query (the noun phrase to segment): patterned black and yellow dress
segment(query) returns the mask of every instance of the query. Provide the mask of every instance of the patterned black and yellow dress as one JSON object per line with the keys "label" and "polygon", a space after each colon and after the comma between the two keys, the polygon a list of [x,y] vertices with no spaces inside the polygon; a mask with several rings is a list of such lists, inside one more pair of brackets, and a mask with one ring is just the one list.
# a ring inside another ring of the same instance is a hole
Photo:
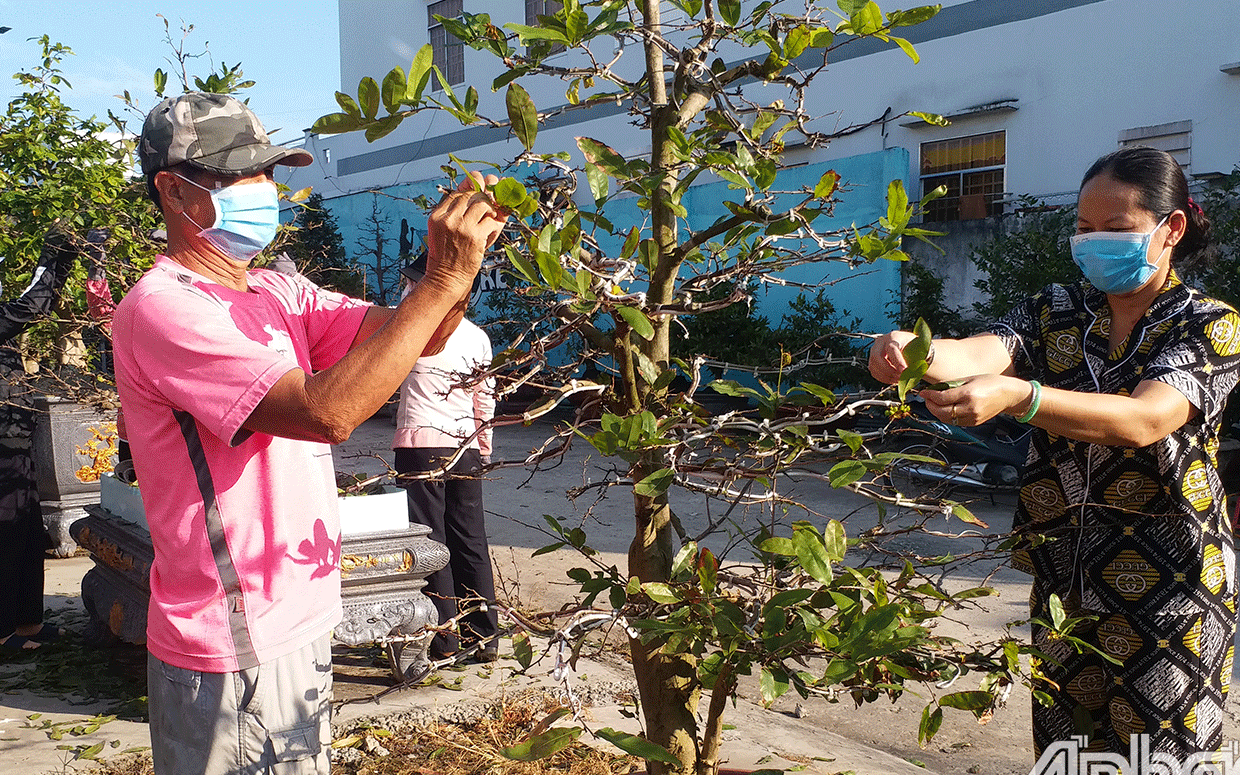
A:
{"label": "patterned black and yellow dress", "polygon": [[1090,749],[1128,754],[1130,734],[1149,734],[1151,751],[1167,752],[1182,762],[1189,753],[1218,750],[1222,742],[1222,721],[1232,668],[1236,614],[1235,555],[1216,458],[1223,405],[1240,375],[1240,319],[1234,309],[1187,287],[1173,273],[1145,315],[1115,352],[1109,352],[1110,311],[1106,296],[1087,282],[1049,286],[1016,308],[990,329],[1007,344],[1018,376],[1041,381],[1046,386],[1084,392],[1128,395],[1142,379],[1163,382],[1182,392],[1197,410],[1194,418],[1162,440],[1143,448],[1110,447],[1074,441],[1037,428],[1033,435],[1015,521],[1017,534],[1048,538],[1016,553],[1013,564],[1033,574],[1032,615],[1050,622],[1047,600],[1058,593],[1068,612],[1099,617],[1079,635],[1122,662],[1117,666],[1092,653],[1081,654],[1035,625],[1033,643],[1050,657],[1040,667],[1050,682],[1040,687],[1055,699],[1050,708],[1034,703],[1033,732],[1038,755],[1051,743],[1089,734]]}

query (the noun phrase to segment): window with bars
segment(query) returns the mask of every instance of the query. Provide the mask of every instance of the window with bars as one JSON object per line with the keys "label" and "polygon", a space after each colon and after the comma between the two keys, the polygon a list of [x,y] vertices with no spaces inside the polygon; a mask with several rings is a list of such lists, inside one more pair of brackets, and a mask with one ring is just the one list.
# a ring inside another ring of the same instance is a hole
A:
{"label": "window with bars", "polygon": [[[428,20],[428,35],[433,53],[433,64],[438,67],[450,86],[460,84],[465,82],[464,53],[464,44],[448,32],[436,17],[453,18],[461,17],[463,10],[463,0],[438,0],[427,5]],[[442,89],[443,85],[436,80],[433,88]]]}
{"label": "window with bars", "polygon": [[[539,16],[548,16],[553,15],[562,9],[563,5],[561,0],[525,0],[525,25],[530,26],[539,26]],[[554,44],[549,53],[554,54],[566,50],[566,47],[560,44]]]}
{"label": "window with bars", "polygon": [[1000,215],[1005,182],[1006,141],[1004,131],[988,133],[921,144],[920,172],[923,196],[941,185],[947,186],[947,195],[928,204],[923,220],[927,222],[938,222],[975,219]]}
{"label": "window with bars", "polygon": [[1148,146],[1168,152],[1176,159],[1186,176],[1191,175],[1192,147],[1192,120],[1135,128],[1119,132],[1119,147],[1140,146]]}

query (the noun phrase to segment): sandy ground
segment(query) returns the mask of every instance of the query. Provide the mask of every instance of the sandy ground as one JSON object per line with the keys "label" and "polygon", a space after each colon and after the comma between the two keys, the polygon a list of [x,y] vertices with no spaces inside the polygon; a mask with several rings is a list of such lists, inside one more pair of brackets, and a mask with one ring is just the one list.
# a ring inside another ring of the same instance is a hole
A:
{"label": "sandy ground", "polygon": [[[601,480],[601,470],[613,465],[584,442],[578,442],[556,467],[532,475],[524,468],[502,469],[491,474],[485,493],[494,562],[505,593],[527,610],[552,610],[569,600],[577,587],[563,576],[566,569],[584,563],[566,550],[531,558],[532,551],[553,541],[544,531],[543,514],[552,514],[570,524],[584,524],[592,546],[622,569],[631,536],[631,500],[621,488],[595,504],[595,491],[570,502],[565,491]],[[1026,774],[1035,763],[1029,731],[1030,699],[1028,692],[1018,687],[1005,707],[987,724],[981,726],[970,713],[948,711],[938,736],[926,750],[917,746],[917,730],[925,699],[909,693],[894,705],[885,699],[856,709],[849,699],[835,704],[790,695],[778,701],[770,713],[797,715],[815,725],[943,773]],[[993,640],[1008,632],[1007,624],[1027,617],[1028,576],[1001,566],[988,580],[999,595],[981,599],[977,607],[961,611],[940,625],[947,633],[967,642]],[[843,520],[851,533],[869,525],[873,512],[860,497],[834,490],[817,480],[791,484],[796,495],[820,514]],[[377,471],[384,466],[373,454],[389,459],[390,426],[373,420],[338,450],[337,466]],[[547,425],[504,427],[497,432],[495,460],[522,460],[546,438]],[[1001,496],[992,503],[988,495],[963,493],[956,497],[973,497],[972,508],[994,531],[1009,529],[1015,496]],[[915,548],[927,554],[961,553],[961,542],[922,536],[916,539]],[[705,514],[702,503],[682,498],[673,503],[678,516],[689,524],[700,524]],[[958,571],[952,578],[961,588],[978,585],[998,563]],[[1225,739],[1240,739],[1233,693]],[[966,676],[951,690],[976,688],[976,677]],[[757,698],[757,685],[742,686],[741,695]],[[1017,637],[1027,638],[1027,630],[1015,629]],[[944,530],[958,529],[960,525],[941,524]]]}
{"label": "sandy ground", "polygon": [[[923,765],[929,772],[1025,775],[1034,764],[1029,728],[1030,698],[1019,687],[990,723],[980,726],[969,713],[949,712],[936,739],[925,751],[917,746],[917,729],[925,699],[908,693],[895,704],[884,700],[855,709],[850,700],[836,703],[785,696],[768,712],[751,702],[740,702],[725,719],[735,727],[724,738],[749,751],[762,747],[775,752],[808,749],[805,772],[826,775],[849,769],[868,775],[923,771],[905,762]],[[554,515],[568,526],[583,524],[602,560],[623,568],[631,531],[631,499],[622,487],[602,499],[588,486],[599,481],[612,462],[601,458],[585,442],[577,442],[561,460],[533,473],[518,465],[492,472],[485,490],[493,558],[503,597],[525,611],[554,610],[572,599],[577,587],[564,576],[567,569],[584,564],[577,554],[563,550],[534,557],[533,551],[552,542],[542,515]],[[101,710],[25,694],[0,695],[0,772],[33,775],[80,769],[38,726],[53,720],[64,725]],[[1006,633],[1006,624],[1026,617],[1027,577],[1002,567],[988,580],[999,595],[981,599],[977,607],[960,611],[939,625],[945,632],[966,641],[990,641]],[[337,469],[380,473],[390,464],[391,421],[375,418],[335,451]],[[874,514],[859,497],[839,492],[816,480],[790,483],[787,488],[820,515],[843,520],[851,533],[866,528]],[[80,611],[80,581],[91,560],[85,557],[49,561],[49,607]],[[468,671],[466,692],[422,688],[401,698],[407,707],[426,709],[511,691],[510,683],[489,683]],[[549,425],[503,427],[497,432],[495,461],[521,461],[547,438]],[[148,744],[145,725],[119,721],[107,724],[101,732],[70,741],[79,744],[107,740],[127,746]],[[594,675],[580,677],[581,684],[625,682],[630,678],[622,649],[589,664]],[[997,532],[1010,526],[1012,500],[979,498],[971,508]],[[960,553],[968,542],[920,535],[909,545],[926,554]],[[702,503],[678,497],[672,505],[691,531],[707,515]],[[974,587],[994,569],[995,562],[957,572],[950,583]],[[1226,740],[1240,740],[1234,694],[1224,726]],[[387,683],[378,667],[371,683],[360,682],[354,690],[368,695]],[[597,722],[623,728],[619,706],[612,705]],[[743,685],[738,694],[749,701],[759,696],[755,682]],[[974,688],[976,677],[964,677],[952,690]],[[587,493],[573,502],[565,493],[585,485]],[[368,707],[354,705],[347,715],[369,714]],[[338,695],[347,689],[338,676]],[[34,713],[45,714],[37,721],[27,720]],[[947,531],[953,525],[935,523]]]}

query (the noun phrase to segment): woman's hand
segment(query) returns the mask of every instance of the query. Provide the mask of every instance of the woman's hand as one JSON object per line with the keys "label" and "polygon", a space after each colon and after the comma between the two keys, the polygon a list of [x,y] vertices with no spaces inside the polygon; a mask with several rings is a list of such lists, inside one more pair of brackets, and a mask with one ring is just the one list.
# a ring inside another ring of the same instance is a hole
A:
{"label": "woman's hand", "polygon": [[919,393],[929,410],[940,420],[959,426],[976,426],[1002,413],[1021,415],[1027,411],[1031,402],[1033,389],[1029,382],[1018,378],[999,375],[985,374],[966,378],[943,390],[922,389]]}
{"label": "woman's hand", "polygon": [[908,364],[903,351],[908,344],[916,339],[916,335],[907,331],[896,330],[878,337],[872,345],[869,354],[869,369],[872,376],[877,380],[885,384],[896,384]]}

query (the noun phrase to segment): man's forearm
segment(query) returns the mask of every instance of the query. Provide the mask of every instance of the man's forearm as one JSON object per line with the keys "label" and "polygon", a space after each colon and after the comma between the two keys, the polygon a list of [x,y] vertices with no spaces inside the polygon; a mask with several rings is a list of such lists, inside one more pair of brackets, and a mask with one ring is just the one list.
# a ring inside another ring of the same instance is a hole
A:
{"label": "man's forearm", "polygon": [[350,352],[329,368],[311,375],[294,368],[274,385],[243,425],[248,430],[286,437],[337,443],[346,439],[355,428],[375,413],[399,387],[422,355],[450,324],[449,335],[463,315],[464,303],[447,301],[460,295],[421,283],[372,334],[357,342]]}

